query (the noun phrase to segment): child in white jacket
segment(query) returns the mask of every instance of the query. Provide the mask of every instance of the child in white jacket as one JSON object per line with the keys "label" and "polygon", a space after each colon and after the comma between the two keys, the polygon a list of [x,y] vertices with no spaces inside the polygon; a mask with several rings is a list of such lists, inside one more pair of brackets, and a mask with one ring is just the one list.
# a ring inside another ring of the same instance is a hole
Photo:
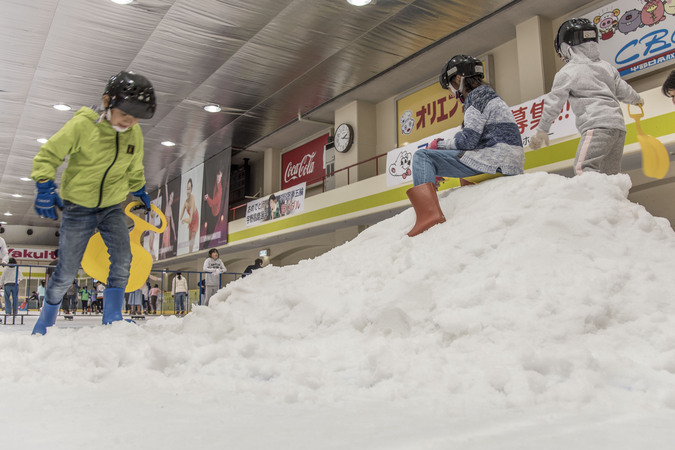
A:
{"label": "child in white jacket", "polygon": [[536,150],[549,144],[548,131],[568,99],[573,112],[576,116],[576,126],[581,135],[581,140],[578,146],[573,168],[576,176],[587,170],[615,175],[620,172],[626,132],[625,122],[619,101],[635,105],[645,103],[639,94],[621,78],[617,70],[610,64],[600,59],[598,47],[598,32],[596,27],[589,19],[574,19],[564,22],[559,29],[555,42],[556,52],[567,64],[556,74],[551,91],[545,98],[544,108],[537,132],[530,142],[530,148]]}
{"label": "child in white jacket", "polygon": [[186,299],[188,292],[188,286],[186,278],[182,277],[182,273],[178,271],[172,283],[172,292],[171,292],[174,297],[175,307],[176,314],[180,315],[185,314],[186,310],[185,306],[186,304]]}
{"label": "child in white jacket", "polygon": [[0,284],[3,288],[5,302],[4,307],[6,315],[16,315],[18,312],[18,290],[19,284],[23,279],[20,268],[16,264],[17,262],[15,258],[9,258],[7,266],[3,268],[2,276],[0,274]]}

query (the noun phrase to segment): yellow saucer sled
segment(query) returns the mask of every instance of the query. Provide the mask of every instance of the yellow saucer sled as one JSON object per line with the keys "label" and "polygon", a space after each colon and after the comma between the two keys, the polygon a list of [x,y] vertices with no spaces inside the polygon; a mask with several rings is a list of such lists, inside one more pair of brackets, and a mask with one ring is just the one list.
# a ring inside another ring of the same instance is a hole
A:
{"label": "yellow saucer sled", "polygon": [[630,109],[630,105],[628,105],[628,116],[635,120],[637,132],[637,137],[641,147],[642,153],[642,164],[643,172],[646,176],[654,178],[661,179],[667,174],[669,168],[670,160],[668,153],[663,143],[653,136],[645,134],[640,125],[640,120],[644,115],[643,107],[639,104],[640,114],[631,114]]}
{"label": "yellow saucer sled", "polygon": [[[161,226],[157,228],[129,211],[134,207],[144,205],[139,201],[135,201],[128,204],[124,213],[131,218],[134,223],[134,228],[129,234],[130,245],[132,256],[129,279],[125,291],[131,292],[141,288],[148,278],[151,271],[153,262],[151,254],[141,245],[141,237],[145,231],[151,231],[162,234],[167,225],[165,215],[155,205],[151,205],[151,209],[161,218]],[[90,238],[81,263],[83,269],[90,276],[105,283],[109,274],[110,261],[107,247],[102,238],[101,233],[97,232]]]}

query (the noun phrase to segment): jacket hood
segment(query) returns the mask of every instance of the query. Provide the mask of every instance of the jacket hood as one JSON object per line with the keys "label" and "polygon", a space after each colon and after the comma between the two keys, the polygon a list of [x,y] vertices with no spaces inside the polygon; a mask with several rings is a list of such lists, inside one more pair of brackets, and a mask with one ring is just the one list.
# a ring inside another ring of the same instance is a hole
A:
{"label": "jacket hood", "polygon": [[99,116],[99,113],[88,107],[81,107],[79,110],[74,113],[74,116],[83,116],[93,120],[94,121],[98,120]]}
{"label": "jacket hood", "polygon": [[594,62],[600,60],[598,45],[596,42],[586,42],[575,46],[569,47],[570,61],[577,63]]}

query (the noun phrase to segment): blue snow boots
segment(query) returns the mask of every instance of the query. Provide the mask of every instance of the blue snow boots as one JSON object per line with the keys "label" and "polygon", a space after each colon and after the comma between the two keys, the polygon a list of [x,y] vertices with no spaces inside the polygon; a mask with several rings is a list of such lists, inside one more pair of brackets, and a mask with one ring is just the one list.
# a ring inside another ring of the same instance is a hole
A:
{"label": "blue snow boots", "polygon": [[124,303],[124,288],[106,288],[103,293],[103,309],[102,324],[107,325],[117,321],[121,321],[123,319],[122,314],[122,307]]}
{"label": "blue snow boots", "polygon": [[32,333],[33,335],[38,334],[44,335],[47,331],[47,328],[53,326],[56,320],[59,310],[61,303],[53,305],[45,301],[44,303],[38,320],[34,326]]}

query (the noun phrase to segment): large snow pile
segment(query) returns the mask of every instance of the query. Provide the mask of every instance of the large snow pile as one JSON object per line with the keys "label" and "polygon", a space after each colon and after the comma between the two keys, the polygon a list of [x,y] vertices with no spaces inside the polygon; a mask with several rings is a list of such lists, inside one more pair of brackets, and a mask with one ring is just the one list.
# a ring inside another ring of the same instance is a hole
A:
{"label": "large snow pile", "polygon": [[[149,424],[171,435],[171,418],[191,410],[209,425],[198,429],[204,448],[216,448],[224,442],[216,424],[252,411],[231,406],[254,403],[279,420],[299,409],[310,415],[343,405],[350,414],[375,417],[371,409],[398,407],[421,417],[474,418],[490,416],[497,422],[516,413],[535,418],[535,411],[606,416],[613,411],[643,411],[672,417],[675,406],[675,234],[665,219],[655,218],[642,207],[626,200],[631,181],[626,175],[610,176],[587,174],[572,179],[539,173],[497,179],[441,193],[440,202],[448,221],[412,239],[405,235],[415,222],[412,208],[365,230],[357,238],[317,258],[286,267],[267,267],[224,288],[212,300],[211,308],[199,307],[185,318],[159,318],[137,325],[121,324],[73,329],[51,329],[45,338],[19,333],[0,333],[0,392],[24,392],[0,401],[0,410],[15,418],[18,410],[29,414],[45,402],[49,410],[35,415],[54,424],[31,442],[53,442],[68,410],[108,409],[103,417],[154,417]],[[442,435],[426,447],[417,438],[376,445],[351,436],[330,446],[311,445],[307,448],[450,448],[453,437]],[[251,431],[232,448],[264,448],[268,443]],[[278,443],[273,448],[299,448],[308,436],[287,437],[288,447]],[[164,448],[179,448],[186,443],[178,438],[164,442]],[[99,429],[119,426],[93,419]],[[664,428],[650,435],[655,440],[669,432]],[[162,406],[158,414],[137,410]],[[331,418],[316,419],[329,430]],[[622,437],[614,446],[632,445]],[[480,427],[473,427],[472,435],[481,435]]]}

